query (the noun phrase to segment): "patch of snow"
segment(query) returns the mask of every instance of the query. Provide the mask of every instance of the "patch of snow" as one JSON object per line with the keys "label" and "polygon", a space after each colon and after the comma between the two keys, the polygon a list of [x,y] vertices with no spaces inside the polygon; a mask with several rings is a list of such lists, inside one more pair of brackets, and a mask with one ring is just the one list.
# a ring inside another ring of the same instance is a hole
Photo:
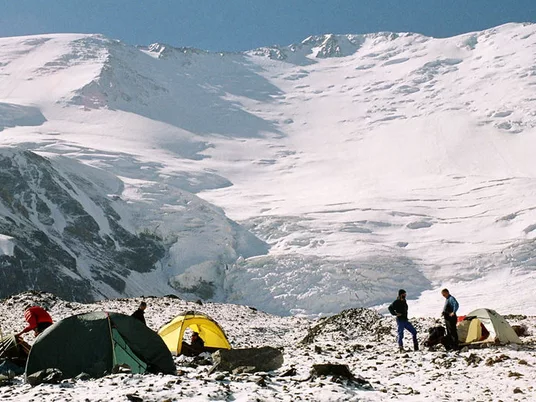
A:
{"label": "patch of snow", "polygon": [[14,240],[12,237],[0,234],[0,255],[9,256],[13,256],[14,254],[14,246],[15,248]]}

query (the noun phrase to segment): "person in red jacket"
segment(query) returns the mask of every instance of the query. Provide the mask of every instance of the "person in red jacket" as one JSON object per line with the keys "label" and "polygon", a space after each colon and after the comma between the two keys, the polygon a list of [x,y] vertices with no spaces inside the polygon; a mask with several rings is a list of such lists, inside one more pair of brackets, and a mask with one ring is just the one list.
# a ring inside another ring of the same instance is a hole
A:
{"label": "person in red jacket", "polygon": [[34,331],[34,335],[37,336],[41,333],[53,323],[51,316],[42,308],[38,306],[26,306],[24,313],[25,319],[29,324],[21,332],[16,335],[19,336],[32,330]]}

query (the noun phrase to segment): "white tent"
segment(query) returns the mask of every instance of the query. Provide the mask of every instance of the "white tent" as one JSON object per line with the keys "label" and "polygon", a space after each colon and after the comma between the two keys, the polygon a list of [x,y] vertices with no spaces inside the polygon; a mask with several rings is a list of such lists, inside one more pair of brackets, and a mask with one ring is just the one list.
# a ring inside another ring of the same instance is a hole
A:
{"label": "white tent", "polygon": [[490,309],[481,308],[473,311],[466,315],[465,319],[458,324],[458,334],[461,343],[475,343],[479,342],[486,343],[501,343],[499,344],[515,343],[520,344],[521,340],[507,321],[499,314],[495,311]]}

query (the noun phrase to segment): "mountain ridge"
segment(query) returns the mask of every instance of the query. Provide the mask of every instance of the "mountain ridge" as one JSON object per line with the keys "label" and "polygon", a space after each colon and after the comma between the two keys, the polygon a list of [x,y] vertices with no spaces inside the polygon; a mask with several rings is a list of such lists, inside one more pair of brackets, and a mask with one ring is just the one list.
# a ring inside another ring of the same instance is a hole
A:
{"label": "mountain ridge", "polygon": [[[494,303],[506,277],[510,287],[533,284],[535,168],[531,161],[536,117],[533,111],[535,25],[509,24],[488,30],[439,40],[416,34],[323,35],[306,38],[301,44],[235,53],[216,53],[166,46],[132,47],[99,35],[54,35],[0,39],[0,90],[1,147],[14,147],[51,158],[60,170],[71,168],[74,160],[81,177],[103,171],[120,184],[115,190],[100,194],[110,202],[124,203],[124,213],[117,222],[132,236],[152,235],[164,252],[148,273],[131,269],[117,277],[127,284],[118,290],[134,297],[145,287],[155,294],[175,292],[192,297],[251,304],[279,314],[324,314],[338,311],[341,307],[382,305],[402,286],[415,298],[416,311],[427,313],[438,287],[449,286],[468,304]],[[520,299],[500,302],[513,312],[530,298],[523,292]],[[116,296],[99,277],[94,283],[105,296]],[[477,299],[471,290],[475,285],[487,290]],[[99,211],[86,211],[96,222]],[[94,170],[81,172],[83,164]]]}

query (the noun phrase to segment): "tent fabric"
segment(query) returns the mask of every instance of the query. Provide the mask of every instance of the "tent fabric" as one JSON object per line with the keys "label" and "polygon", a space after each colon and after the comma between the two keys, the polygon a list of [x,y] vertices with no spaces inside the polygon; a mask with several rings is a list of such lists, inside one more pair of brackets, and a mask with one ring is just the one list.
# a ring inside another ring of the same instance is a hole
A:
{"label": "tent fabric", "polygon": [[5,378],[11,378],[14,376],[16,376],[24,373],[24,368],[15,363],[10,360],[0,360],[0,379]]}
{"label": "tent fabric", "polygon": [[479,319],[477,318],[473,318],[475,319],[470,320],[470,322],[466,337],[466,342],[469,343],[478,342],[482,340],[482,325],[483,325]]}
{"label": "tent fabric", "polygon": [[112,330],[112,335],[115,347],[114,349],[113,364],[114,367],[118,365],[127,365],[131,368],[131,372],[135,374],[142,374],[147,372],[147,364],[140,359],[136,355],[128,345],[123,338],[114,327]]}
{"label": "tent fabric", "polygon": [[[516,343],[520,345],[521,341],[513,329],[504,318],[494,310],[482,308],[473,311],[466,315],[464,321],[460,322],[458,328],[458,333],[461,343],[467,343],[485,342],[496,343]],[[486,332],[490,333],[486,338]]]}
{"label": "tent fabric", "polygon": [[177,354],[181,353],[182,342],[185,330],[189,328],[198,333],[204,342],[205,348],[210,349],[231,349],[229,342],[223,330],[215,321],[205,314],[194,312],[186,312],[180,314],[168,323],[161,327],[158,332],[171,352]]}
{"label": "tent fabric", "polygon": [[31,346],[27,343],[21,338],[18,338],[14,335],[10,335],[0,339],[0,359],[4,360],[8,360],[20,366],[24,367],[26,363]]}
{"label": "tent fabric", "polygon": [[109,312],[92,312],[69,317],[54,324],[43,332],[36,340],[30,352],[26,367],[26,376],[41,370],[49,368],[55,368],[61,370],[65,378],[72,378],[81,373],[86,373],[93,377],[97,378],[110,373],[116,364],[127,364],[133,372],[160,372],[168,374],[176,372],[172,356],[161,338],[153,331],[134,318],[123,314]]}
{"label": "tent fabric", "polygon": [[[460,344],[461,343],[466,343],[467,336],[471,320],[469,319],[465,320],[466,316],[458,316],[457,331],[458,336]],[[463,317],[462,321],[460,318]]]}

